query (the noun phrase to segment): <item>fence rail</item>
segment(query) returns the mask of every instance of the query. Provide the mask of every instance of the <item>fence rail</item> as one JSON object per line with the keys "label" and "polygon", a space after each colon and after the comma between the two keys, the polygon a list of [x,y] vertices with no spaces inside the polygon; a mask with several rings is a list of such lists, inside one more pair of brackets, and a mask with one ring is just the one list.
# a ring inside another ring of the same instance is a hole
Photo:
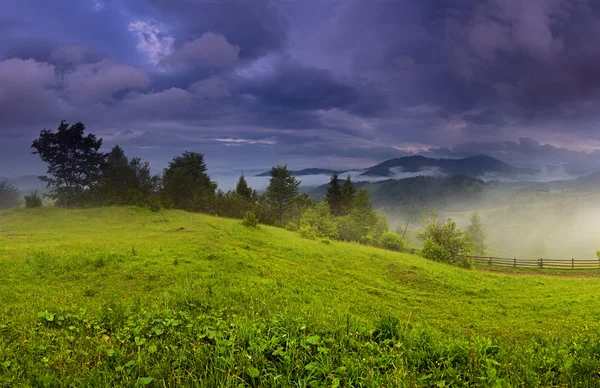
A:
{"label": "fence rail", "polygon": [[600,269],[600,260],[596,259],[579,260],[571,259],[546,259],[542,258],[538,259],[529,259],[507,258],[494,257],[474,256],[466,256],[466,258],[472,259],[476,265],[482,265],[508,267],[519,268],[561,269]]}

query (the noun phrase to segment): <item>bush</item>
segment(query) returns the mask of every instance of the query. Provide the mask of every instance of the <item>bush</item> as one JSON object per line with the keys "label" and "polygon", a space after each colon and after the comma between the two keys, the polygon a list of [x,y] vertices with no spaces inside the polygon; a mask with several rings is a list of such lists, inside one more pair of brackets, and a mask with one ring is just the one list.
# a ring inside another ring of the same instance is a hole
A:
{"label": "bush", "polygon": [[19,194],[18,189],[14,186],[10,184],[6,181],[0,181],[0,209],[7,209],[13,207],[19,206]]}
{"label": "bush", "polygon": [[37,190],[35,190],[35,191],[28,195],[24,196],[25,203],[25,207],[28,208],[38,208],[43,206],[43,204],[42,197],[39,195]]}
{"label": "bush", "polygon": [[376,242],[376,239],[370,234],[366,234],[368,235],[361,236],[359,242],[361,243],[359,244],[374,246]]}
{"label": "bush", "polygon": [[316,232],[315,231],[311,226],[307,225],[302,225],[299,229],[300,236],[303,238],[315,240],[318,237]]}
{"label": "bush", "polygon": [[151,196],[146,199],[145,203],[145,207],[147,207],[150,211],[154,212],[158,212],[162,210],[163,207],[159,197],[155,196]]}
{"label": "bush", "polygon": [[457,228],[456,223],[449,218],[447,221],[443,222],[437,218],[437,213],[433,212],[429,219],[424,219],[425,229],[418,234],[418,238],[424,241],[423,247],[421,251],[422,256],[431,260],[445,262],[455,262],[459,260],[463,257],[469,255],[473,248],[473,244],[469,242],[470,234],[465,234]]}
{"label": "bush", "polygon": [[250,228],[258,228],[258,219],[254,213],[255,212],[247,211],[242,221],[242,225],[243,225]]}
{"label": "bush", "polygon": [[405,245],[404,241],[401,236],[395,233],[391,232],[384,232],[379,239],[379,245],[384,248],[394,251],[400,251]]}
{"label": "bush", "polygon": [[290,221],[285,225],[285,229],[289,231],[296,232],[298,232],[299,228],[296,222]]}
{"label": "bush", "polygon": [[341,217],[337,218],[338,230],[338,238],[343,241],[350,241],[359,242],[361,237],[363,234],[363,230],[361,226],[356,222],[354,218],[349,215]]}
{"label": "bush", "polygon": [[331,239],[329,237],[325,237],[321,239],[321,242],[325,244],[330,245],[331,243]]}
{"label": "bush", "polygon": [[337,224],[331,216],[328,203],[324,201],[317,205],[316,209],[309,208],[304,212],[300,221],[300,231],[302,236],[312,236],[322,238],[326,237],[331,238],[336,238],[338,235]]}

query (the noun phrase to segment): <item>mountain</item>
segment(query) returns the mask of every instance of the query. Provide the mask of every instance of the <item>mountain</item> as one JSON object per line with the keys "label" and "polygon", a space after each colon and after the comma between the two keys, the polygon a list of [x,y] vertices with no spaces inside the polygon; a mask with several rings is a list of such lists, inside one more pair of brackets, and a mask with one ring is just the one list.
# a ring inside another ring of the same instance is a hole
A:
{"label": "mountain", "polygon": [[535,173],[531,170],[515,167],[492,157],[484,155],[480,155],[461,159],[436,159],[418,155],[388,160],[366,170],[360,176],[381,177],[392,177],[396,173],[402,172],[415,173],[428,170],[436,170],[445,175],[463,175],[471,177],[479,177],[487,174],[491,174],[503,176],[514,176]]}
{"label": "mountain", "polygon": [[[303,170],[293,171],[291,172],[293,176],[297,176],[318,175],[332,175],[336,170],[316,168],[308,168]],[[270,171],[266,171],[255,176],[260,177],[265,177],[270,176]],[[340,174],[341,174],[348,171],[336,171]]]}

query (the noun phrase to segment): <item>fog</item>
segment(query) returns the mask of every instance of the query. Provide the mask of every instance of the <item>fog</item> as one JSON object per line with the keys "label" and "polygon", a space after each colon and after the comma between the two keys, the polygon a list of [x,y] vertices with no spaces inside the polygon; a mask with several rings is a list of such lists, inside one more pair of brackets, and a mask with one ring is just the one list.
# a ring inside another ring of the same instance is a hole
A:
{"label": "fog", "polygon": [[[340,179],[345,179],[349,175],[353,182],[375,182],[393,179],[403,179],[418,176],[426,176],[443,177],[447,176],[439,168],[435,167],[421,170],[417,172],[406,172],[399,168],[391,168],[392,175],[383,177],[361,176],[364,170],[356,170],[340,173]],[[301,183],[301,187],[305,188],[316,187],[329,183],[331,178],[330,174],[320,174],[316,175],[305,175],[296,177]],[[221,190],[226,191],[235,189],[236,184],[239,177],[238,175],[222,175],[215,177]],[[260,192],[265,190],[268,186],[270,177],[246,176],[249,185]]]}
{"label": "fog", "polygon": [[[485,186],[484,191],[476,201],[467,200],[444,207],[425,204],[421,206],[399,207],[394,212],[386,211],[390,229],[403,232],[408,222],[407,239],[414,244],[420,244],[415,235],[422,226],[422,216],[433,210],[437,210],[441,217],[452,217],[461,228],[466,228],[469,222],[469,216],[474,212],[479,212],[488,236],[489,253],[496,256],[524,258],[593,259],[600,243],[600,191],[535,190],[530,182],[550,182],[576,179],[577,176],[569,174],[562,167],[554,168],[541,168],[538,174],[522,176],[517,179],[505,179],[489,174],[478,178],[486,182],[495,182]],[[426,169],[418,172],[406,172],[400,168],[392,169],[393,175],[386,177],[375,177],[359,176],[363,171],[358,170],[340,174],[343,179],[348,175],[356,182],[375,182],[393,179],[401,179],[419,176],[448,177],[437,168]],[[306,188],[315,187],[329,183],[330,174],[300,176],[296,178],[302,182],[301,187]],[[269,177],[246,176],[250,186],[263,192],[269,184]],[[234,189],[238,176],[216,176],[220,189],[225,191]]]}

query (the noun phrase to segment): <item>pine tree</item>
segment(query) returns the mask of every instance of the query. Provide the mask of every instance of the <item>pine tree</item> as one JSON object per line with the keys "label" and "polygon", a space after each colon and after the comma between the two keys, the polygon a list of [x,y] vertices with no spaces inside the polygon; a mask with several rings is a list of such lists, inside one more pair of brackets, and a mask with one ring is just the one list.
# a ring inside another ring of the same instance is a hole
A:
{"label": "pine tree", "polygon": [[266,194],[269,204],[273,209],[280,226],[284,224],[284,220],[288,212],[293,206],[298,195],[300,182],[293,176],[287,166],[274,166],[270,172],[271,176],[269,186],[267,187]]}
{"label": "pine tree", "polygon": [[341,215],[345,215],[349,214],[353,207],[356,194],[356,189],[351,179],[349,174],[343,185],[341,190],[342,192],[342,202]]}
{"label": "pine tree", "polygon": [[334,173],[331,178],[329,187],[328,187],[326,195],[326,200],[329,206],[330,210],[332,216],[342,216],[344,212],[343,205],[344,207],[344,200],[343,196],[342,187],[340,184],[339,178],[337,173]]}
{"label": "pine tree", "polygon": [[483,228],[482,222],[479,214],[476,212],[471,215],[470,220],[470,224],[466,230],[470,237],[469,241],[474,244],[474,253],[478,255],[482,256],[486,253],[487,246],[485,242],[486,234]]}
{"label": "pine tree", "polygon": [[235,189],[236,194],[243,198],[247,200],[251,200],[253,196],[253,191],[249,186],[246,180],[244,175],[242,174],[239,178],[236,187],[236,191]]}

